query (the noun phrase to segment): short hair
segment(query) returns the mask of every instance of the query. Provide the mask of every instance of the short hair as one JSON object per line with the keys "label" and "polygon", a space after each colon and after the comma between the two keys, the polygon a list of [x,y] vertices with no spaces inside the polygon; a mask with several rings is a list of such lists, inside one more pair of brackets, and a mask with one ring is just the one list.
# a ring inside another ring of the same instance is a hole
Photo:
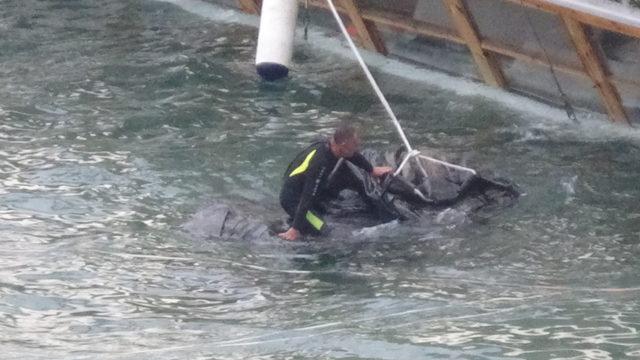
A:
{"label": "short hair", "polygon": [[333,137],[335,143],[339,144],[343,144],[358,137],[358,131],[356,127],[348,123],[343,122],[336,128]]}

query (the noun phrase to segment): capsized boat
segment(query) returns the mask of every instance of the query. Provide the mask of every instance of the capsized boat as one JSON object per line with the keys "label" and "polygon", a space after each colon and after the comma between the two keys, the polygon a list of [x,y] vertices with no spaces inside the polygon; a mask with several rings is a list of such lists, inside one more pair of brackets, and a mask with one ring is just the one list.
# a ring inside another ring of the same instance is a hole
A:
{"label": "capsized boat", "polygon": [[[398,220],[400,225],[419,227],[421,223],[432,223],[448,218],[456,223],[472,222],[476,219],[486,219],[513,205],[521,194],[518,187],[508,180],[491,178],[466,168],[423,157],[416,157],[414,161],[406,162],[398,173],[388,176],[381,181],[374,178],[364,170],[347,161],[342,162],[343,169],[356,179],[357,188],[342,191],[337,198],[323,203],[324,217],[334,235],[345,236],[362,229]],[[288,227],[286,216],[275,204],[253,204],[218,199],[211,202],[193,215],[181,228],[196,238],[253,240],[268,239]],[[363,153],[373,164],[399,168],[404,157],[402,150],[382,153],[366,149]],[[427,178],[419,167],[426,170]]]}

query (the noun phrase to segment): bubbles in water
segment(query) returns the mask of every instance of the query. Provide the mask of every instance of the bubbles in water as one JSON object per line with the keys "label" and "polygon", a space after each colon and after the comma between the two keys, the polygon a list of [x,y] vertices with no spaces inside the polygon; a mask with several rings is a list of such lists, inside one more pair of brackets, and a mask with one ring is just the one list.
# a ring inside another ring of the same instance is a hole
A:
{"label": "bubbles in water", "polygon": [[392,235],[399,227],[399,220],[394,220],[389,222],[374,226],[369,227],[365,227],[361,229],[352,231],[352,236],[356,237],[367,238],[373,238]]}
{"label": "bubbles in water", "polygon": [[464,211],[458,210],[451,208],[447,208],[437,214],[436,219],[436,223],[449,226],[457,226],[465,223],[468,219]]}
{"label": "bubbles in water", "polygon": [[570,178],[561,181],[561,185],[563,190],[567,195],[567,197],[565,201],[565,205],[570,203],[574,200],[574,196],[576,192],[575,188],[578,177],[579,176],[575,175]]}

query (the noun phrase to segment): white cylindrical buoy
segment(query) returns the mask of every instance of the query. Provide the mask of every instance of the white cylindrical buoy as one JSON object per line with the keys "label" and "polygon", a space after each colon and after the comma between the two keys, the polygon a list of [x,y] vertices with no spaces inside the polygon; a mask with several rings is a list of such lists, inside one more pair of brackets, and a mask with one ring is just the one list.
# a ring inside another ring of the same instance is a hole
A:
{"label": "white cylindrical buoy", "polygon": [[298,0],[263,0],[262,5],[258,40],[256,56],[256,65],[258,74],[264,79],[270,81],[276,80],[287,76],[292,56],[295,30],[298,10]]}

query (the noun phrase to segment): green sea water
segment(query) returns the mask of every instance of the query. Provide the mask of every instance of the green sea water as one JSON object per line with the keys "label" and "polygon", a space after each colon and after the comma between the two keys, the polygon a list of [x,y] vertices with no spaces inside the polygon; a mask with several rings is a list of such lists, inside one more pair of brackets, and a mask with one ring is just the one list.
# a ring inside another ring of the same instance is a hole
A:
{"label": "green sea water", "polygon": [[328,134],[339,121],[351,120],[363,127],[366,146],[381,150],[394,149],[401,143],[356,63],[303,41],[297,42],[291,78],[271,85],[259,81],[253,63],[257,30],[251,26],[213,20],[184,11],[181,7],[151,0],[1,0],[0,5],[0,348],[3,359],[628,359],[640,357],[640,240],[639,177],[640,135],[633,130],[588,121],[576,125],[561,117],[544,118],[481,96],[461,96],[430,84],[372,69],[414,145],[427,153],[514,180],[525,193],[514,206],[482,221],[451,221],[444,212],[417,229],[399,224],[353,232],[353,236],[296,243],[191,239],[179,226],[212,200],[238,204],[259,220],[282,216],[277,199],[282,173],[295,153],[318,135]]}

